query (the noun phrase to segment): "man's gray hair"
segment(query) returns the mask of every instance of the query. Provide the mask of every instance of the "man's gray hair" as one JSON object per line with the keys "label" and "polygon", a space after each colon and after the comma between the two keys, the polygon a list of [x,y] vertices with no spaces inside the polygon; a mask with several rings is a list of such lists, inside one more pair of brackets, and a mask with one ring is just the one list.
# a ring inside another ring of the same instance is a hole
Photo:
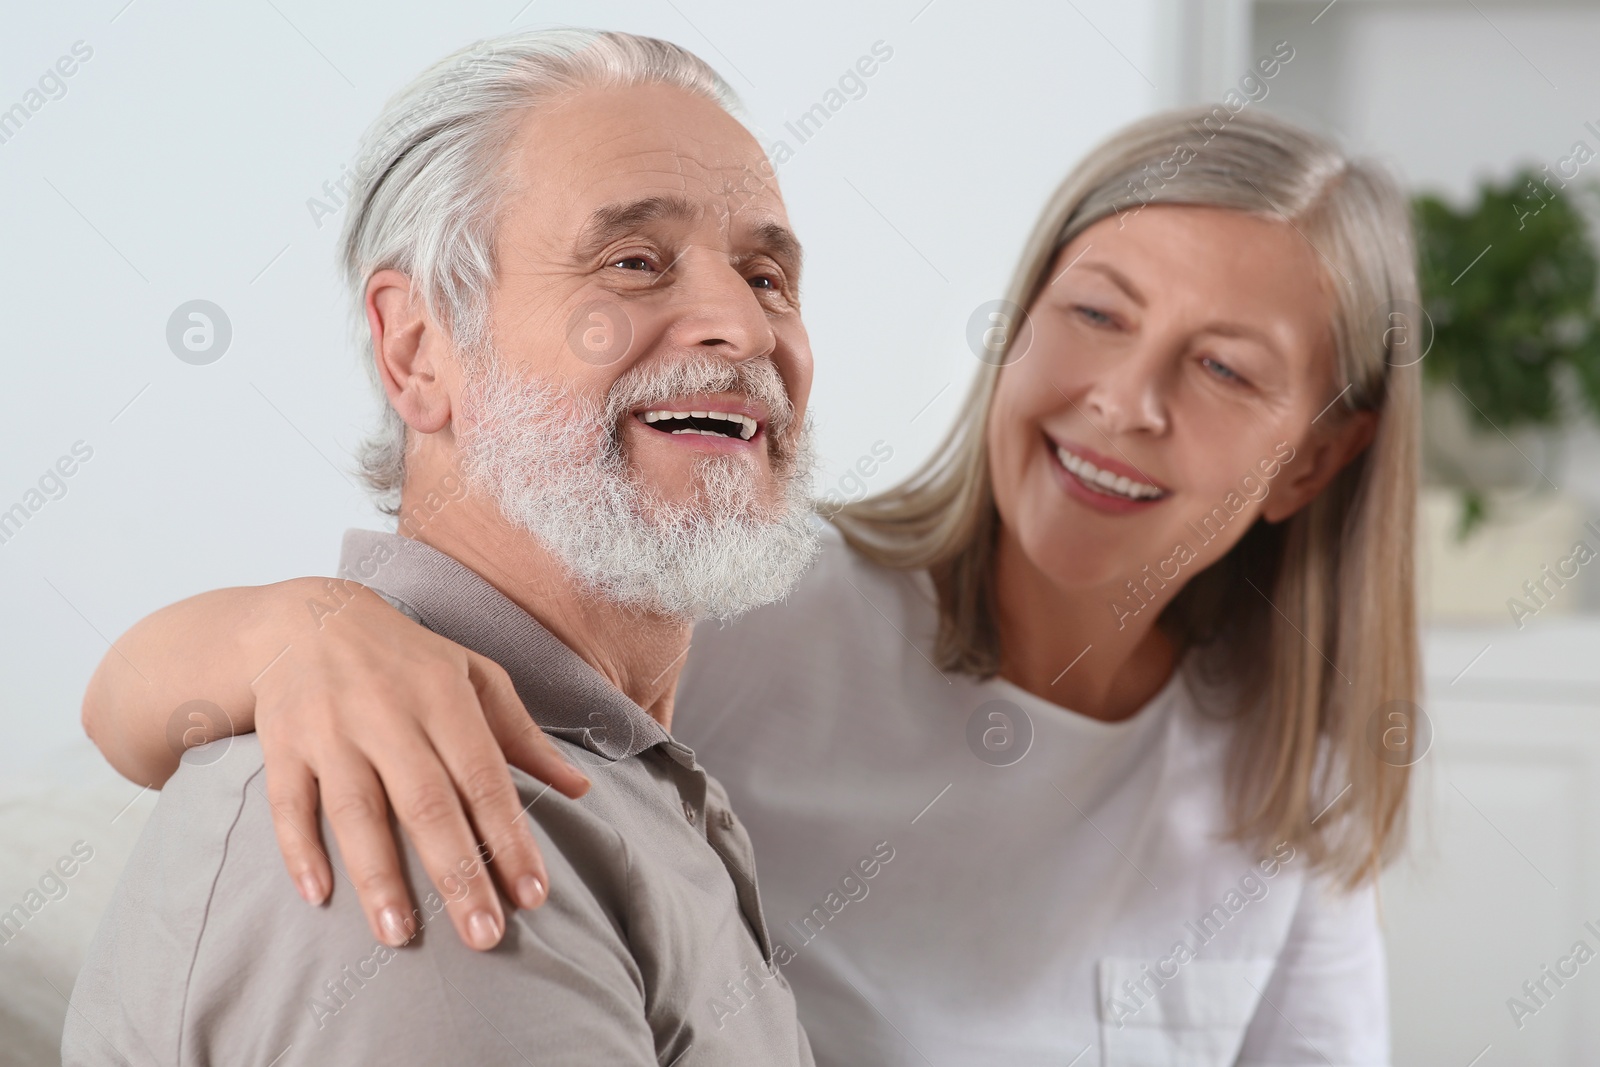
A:
{"label": "man's gray hair", "polygon": [[671,42],[619,32],[572,29],[519,31],[482,40],[439,61],[388,100],[382,112],[363,137],[340,244],[340,266],[353,303],[353,339],[383,403],[382,426],[359,449],[361,474],[387,511],[395,511],[405,469],[406,426],[384,397],[365,314],[365,284],[376,271],[392,268],[408,275],[428,314],[446,331],[458,352],[479,352],[488,340],[489,295],[495,281],[495,239],[510,172],[508,153],[527,110],[567,90],[666,83],[711,100],[737,117],[741,106],[732,88],[706,62]]}

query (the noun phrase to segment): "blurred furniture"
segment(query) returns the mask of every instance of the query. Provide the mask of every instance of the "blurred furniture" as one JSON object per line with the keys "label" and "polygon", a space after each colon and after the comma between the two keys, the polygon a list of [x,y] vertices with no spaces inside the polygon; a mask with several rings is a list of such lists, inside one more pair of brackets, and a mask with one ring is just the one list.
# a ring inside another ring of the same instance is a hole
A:
{"label": "blurred furniture", "polygon": [[[1417,766],[1417,798],[1410,854],[1384,876],[1382,901],[1390,964],[1395,1064],[1553,1067],[1593,1063],[1600,1047],[1600,938],[1584,924],[1600,929],[1600,618],[1540,616],[1519,632],[1504,624],[1430,628],[1427,637],[1427,711],[1435,733],[1432,748]],[[1558,986],[1542,969],[1558,970],[1580,940],[1597,954]],[[1522,983],[1542,981],[1549,992],[1533,1014],[1515,1019],[1507,1001],[1514,997],[1535,1008]]]}
{"label": "blurred furniture", "polygon": [[60,1036],[75,976],[120,872],[158,795],[121,780],[86,739],[45,760],[25,774],[0,782],[0,1067],[33,1067],[60,1063]]}

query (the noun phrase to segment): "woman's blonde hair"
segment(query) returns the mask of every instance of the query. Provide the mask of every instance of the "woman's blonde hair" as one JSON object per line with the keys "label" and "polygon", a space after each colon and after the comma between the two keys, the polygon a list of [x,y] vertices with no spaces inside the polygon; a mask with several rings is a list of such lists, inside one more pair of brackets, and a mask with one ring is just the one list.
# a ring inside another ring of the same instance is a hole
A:
{"label": "woman's blonde hair", "polygon": [[[1412,556],[1418,471],[1419,374],[1414,351],[1418,293],[1408,201],[1393,178],[1371,163],[1351,159],[1320,137],[1259,111],[1172,111],[1137,122],[1092,151],[1052,195],[1031,235],[1006,295],[1015,307],[1030,308],[1058,252],[1092,223],[1154,204],[1205,205],[1288,222],[1315,248],[1336,298],[1331,328],[1340,393],[1333,407],[1378,412],[1375,439],[1314,500],[1281,524],[1258,521],[1224,557],[1198,575],[1165,607],[1159,623],[1181,650],[1204,650],[1192,658],[1197,692],[1226,695],[1227,713],[1236,719],[1227,783],[1232,836],[1266,850],[1287,840],[1347,885],[1356,886],[1394,856],[1402,836],[1411,754],[1418,739],[1396,735],[1386,714],[1411,711],[1420,689]],[[842,509],[832,518],[854,549],[886,567],[928,570],[939,592],[940,623],[936,659],[941,667],[985,677],[997,672],[1000,660],[994,596],[994,556],[998,524],[986,448],[987,414],[1008,353],[981,368],[956,423],[935,454],[903,484]]]}

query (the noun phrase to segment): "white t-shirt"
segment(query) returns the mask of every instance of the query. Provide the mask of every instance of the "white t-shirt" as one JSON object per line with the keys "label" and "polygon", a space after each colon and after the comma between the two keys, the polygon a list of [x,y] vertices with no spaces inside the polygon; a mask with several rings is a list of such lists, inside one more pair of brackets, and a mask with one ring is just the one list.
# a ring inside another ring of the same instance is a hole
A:
{"label": "white t-shirt", "polygon": [[1263,857],[1224,841],[1223,774],[1229,727],[1199,714],[1180,670],[1134,717],[1109,724],[1066,710],[1003,681],[940,673],[929,660],[937,621],[933,589],[925,573],[895,572],[864,561],[830,527],[823,557],[786,603],[757,610],[730,626],[700,625],[680,685],[673,730],[725,785],[755,844],[765,914],[820,1065],[1069,1065],[1388,1064],[1386,963],[1370,887],[1348,896],[1330,891],[1288,844]]}

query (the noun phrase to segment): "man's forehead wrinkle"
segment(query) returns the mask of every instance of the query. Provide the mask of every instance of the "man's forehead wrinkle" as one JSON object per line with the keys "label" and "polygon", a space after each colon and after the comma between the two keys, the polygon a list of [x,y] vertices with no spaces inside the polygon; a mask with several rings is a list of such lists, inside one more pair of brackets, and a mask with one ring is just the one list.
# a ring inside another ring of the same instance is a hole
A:
{"label": "man's forehead wrinkle", "polygon": [[[646,137],[670,144],[670,151],[690,154],[715,166],[739,166],[744,156],[761,151],[753,135],[713,101],[695,99],[686,106],[673,105],[661,119],[662,109],[646,102],[642,107],[632,101],[613,99],[590,108],[594,119],[581,131],[567,138],[589,145],[606,146],[628,137]],[[564,112],[587,101],[594,91],[610,93],[612,86],[576,86],[531,102],[529,106],[537,109],[532,120],[536,126],[549,118],[568,119]],[[596,125],[608,131],[600,140],[595,139]],[[579,115],[564,124],[570,126],[584,117]],[[707,131],[704,137],[694,131],[703,125]]]}
{"label": "man's forehead wrinkle", "polygon": [[[631,140],[642,141],[634,148],[622,151],[618,158],[628,158],[651,153],[670,154],[674,159],[676,169],[683,169],[686,162],[703,171],[740,171],[749,165],[742,153],[733,146],[704,141],[684,135],[681,131],[660,129],[654,126],[642,125],[613,132],[599,139],[585,138],[580,159],[602,154],[606,150]],[[664,133],[664,139],[658,139]]]}
{"label": "man's forehead wrinkle", "polygon": [[672,138],[673,144],[672,154],[676,170],[681,182],[686,182],[684,153],[682,149],[680,137],[675,134]]}
{"label": "man's forehead wrinkle", "polygon": [[569,164],[562,167],[559,155],[548,154],[536,159],[533,165],[537,168],[549,161],[557,165],[545,168],[568,177],[568,184],[588,184],[596,170],[612,173],[627,171],[679,175],[683,169],[680,153],[670,145],[648,141],[640,142],[636,136],[641,130],[619,132],[594,140],[587,139],[573,146],[565,158]]}
{"label": "man's forehead wrinkle", "polygon": [[729,208],[726,197],[713,202],[719,236],[726,242],[731,243],[733,211]]}
{"label": "man's forehead wrinkle", "polygon": [[759,148],[723,139],[706,140],[676,127],[637,123],[622,129],[613,129],[594,140],[590,134],[573,146],[569,156],[572,166],[551,168],[559,173],[566,187],[591,188],[597,174],[604,176],[620,175],[665,178],[670,175],[677,188],[685,192],[698,185],[706,191],[720,192],[720,186],[739,182],[754,166],[749,157],[759,155]]}
{"label": "man's forehead wrinkle", "polygon": [[[753,197],[741,197],[738,206],[731,206],[738,189],[727,191],[718,202],[719,229],[731,243],[735,217],[745,213],[768,216],[750,218],[749,231],[753,243],[761,250],[774,256],[798,273],[803,257],[801,244],[791,229],[777,218],[761,200]],[[781,207],[781,196],[777,203]]]}
{"label": "man's forehead wrinkle", "polygon": [[[636,127],[631,129],[621,130],[615,132],[609,136],[596,140],[586,142],[586,147],[595,150],[607,148],[613,145],[636,137],[644,129]],[[647,151],[650,149],[640,149],[637,151]]]}
{"label": "man's forehead wrinkle", "polygon": [[567,190],[589,191],[596,182],[612,178],[624,178],[634,182],[646,178],[655,178],[677,190],[685,191],[697,184],[710,188],[710,183],[703,168],[688,170],[680,155],[662,146],[642,146],[633,150],[601,157],[594,155],[582,156],[577,159],[578,166],[567,169],[561,174],[561,186]]}
{"label": "man's forehead wrinkle", "polygon": [[[693,149],[707,143],[677,131],[673,131],[671,138],[673,145],[671,150],[676,171],[685,188],[692,184],[702,187],[704,192],[714,195],[718,192],[717,174],[729,167],[714,160],[707,160]],[[686,151],[683,142],[688,142],[691,147]]]}
{"label": "man's forehead wrinkle", "polygon": [[670,195],[692,200],[694,190],[683,183],[675,172],[643,167],[630,167],[620,164],[614,172],[600,175],[579,172],[563,175],[542,201],[551,206],[564,202],[579,219],[573,225],[581,225],[582,220],[598,208],[593,205],[626,202],[652,195]]}
{"label": "man's forehead wrinkle", "polygon": [[715,140],[702,139],[684,130],[678,129],[670,132],[676,150],[682,154],[705,160],[713,167],[732,167],[743,165],[743,157],[754,142],[747,134],[742,139],[726,138]]}

